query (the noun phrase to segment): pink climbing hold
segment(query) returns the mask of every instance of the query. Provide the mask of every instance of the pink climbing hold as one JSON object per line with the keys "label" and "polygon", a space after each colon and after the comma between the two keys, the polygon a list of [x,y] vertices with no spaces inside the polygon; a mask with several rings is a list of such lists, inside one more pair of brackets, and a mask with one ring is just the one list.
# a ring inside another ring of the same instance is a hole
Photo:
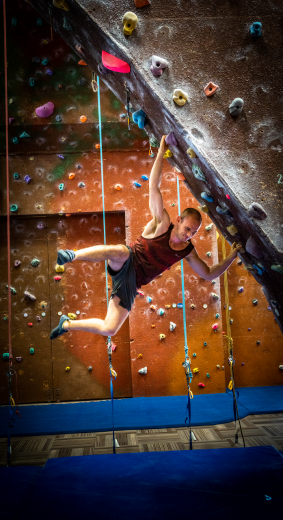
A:
{"label": "pink climbing hold", "polygon": [[138,290],[137,291],[137,292],[139,296],[144,297],[144,293],[142,291]]}
{"label": "pink climbing hold", "polygon": [[205,386],[205,384],[201,383],[199,383],[198,386],[202,388],[206,387]]}
{"label": "pink climbing hold", "polygon": [[113,353],[116,349],[117,347],[117,345],[112,343],[111,348]]}
{"label": "pink climbing hold", "polygon": [[46,103],[46,104],[39,107],[35,109],[37,116],[42,117],[42,118],[47,117],[53,114],[54,108],[54,104],[51,102]]}
{"label": "pink climbing hold", "polygon": [[16,119],[12,117],[10,118],[9,119],[9,124],[10,124]]}
{"label": "pink climbing hold", "polygon": [[229,194],[226,194],[226,198],[230,200],[231,198]]}
{"label": "pink climbing hold", "polygon": [[61,276],[54,276],[54,280],[56,281],[60,281],[61,280]]}
{"label": "pink climbing hold", "polygon": [[218,329],[218,324],[216,323],[212,325],[212,329],[215,331],[219,330]]}
{"label": "pink climbing hold", "polygon": [[130,68],[129,64],[110,54],[104,51],[102,51],[102,62],[105,67],[110,70],[122,73],[129,73],[131,69]]}

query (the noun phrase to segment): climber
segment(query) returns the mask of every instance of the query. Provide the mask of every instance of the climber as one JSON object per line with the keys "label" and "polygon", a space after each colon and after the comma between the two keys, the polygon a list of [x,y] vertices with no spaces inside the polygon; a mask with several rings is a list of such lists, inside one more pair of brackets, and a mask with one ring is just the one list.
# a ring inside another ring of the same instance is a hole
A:
{"label": "climber", "polygon": [[59,250],[57,261],[59,265],[75,261],[89,261],[93,262],[108,261],[108,271],[112,278],[113,287],[105,320],[94,318],[79,320],[71,320],[65,315],[61,316],[58,326],[51,331],[50,339],[54,339],[67,331],[78,330],[109,336],[115,335],[126,319],[134,302],[139,287],[145,285],[181,259],[185,258],[195,273],[207,280],[212,280],[224,273],[236,257],[241,246],[234,243],[228,256],[218,264],[210,267],[199,258],[194,246],[191,241],[199,229],[202,221],[201,214],[195,208],[186,208],[176,219],[175,225],[170,222],[170,217],[164,206],[160,188],[162,172],[162,162],[165,149],[165,136],[163,136],[160,145],[157,156],[151,171],[149,182],[149,206],[153,218],[146,226],[141,236],[130,246],[122,245],[103,245],[86,248],[78,251],[68,250]]}

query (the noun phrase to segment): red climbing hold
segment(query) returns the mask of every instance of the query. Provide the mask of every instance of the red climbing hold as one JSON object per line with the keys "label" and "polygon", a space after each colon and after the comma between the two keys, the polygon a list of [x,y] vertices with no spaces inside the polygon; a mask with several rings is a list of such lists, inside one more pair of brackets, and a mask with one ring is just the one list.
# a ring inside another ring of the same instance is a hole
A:
{"label": "red climbing hold", "polygon": [[122,73],[129,73],[131,69],[130,68],[129,64],[110,54],[104,51],[102,51],[102,62],[105,67],[110,70]]}
{"label": "red climbing hold", "polygon": [[205,387],[205,384],[201,383],[199,383],[198,386],[202,388]]}
{"label": "red climbing hold", "polygon": [[54,276],[54,280],[56,281],[60,281],[61,280],[61,276]]}
{"label": "red climbing hold", "polygon": [[229,194],[226,194],[226,198],[230,200],[231,198]]}
{"label": "red climbing hold", "polygon": [[87,64],[84,60],[80,60],[78,63],[78,64],[83,66],[87,66]]}
{"label": "red climbing hold", "polygon": [[28,323],[28,326],[31,327],[33,326],[33,323]]}

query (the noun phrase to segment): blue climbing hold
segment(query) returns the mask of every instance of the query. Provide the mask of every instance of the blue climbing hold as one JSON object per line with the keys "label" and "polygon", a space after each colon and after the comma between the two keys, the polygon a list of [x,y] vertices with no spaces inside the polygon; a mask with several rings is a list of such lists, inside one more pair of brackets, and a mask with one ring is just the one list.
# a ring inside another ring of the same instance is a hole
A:
{"label": "blue climbing hold", "polygon": [[146,124],[145,119],[146,121],[146,116],[145,112],[141,109],[132,114],[132,116],[134,123],[138,124],[139,129],[143,129]]}
{"label": "blue climbing hold", "polygon": [[49,61],[46,57],[45,60],[44,58],[42,62],[40,63],[45,66],[46,65],[47,65]]}
{"label": "blue climbing hold", "polygon": [[253,264],[253,268],[256,270],[259,275],[262,275],[265,270],[264,266],[261,264]]}
{"label": "blue climbing hold", "polygon": [[257,37],[261,36],[261,32],[262,24],[259,22],[254,22],[250,27],[250,32],[252,36],[257,38]]}
{"label": "blue climbing hold", "polygon": [[56,121],[60,122],[62,119],[60,115],[56,115],[56,119],[55,117]]}
{"label": "blue climbing hold", "polygon": [[8,361],[9,357],[9,353],[3,353],[2,356],[5,361],[7,359]]}
{"label": "blue climbing hold", "polygon": [[42,19],[41,18],[37,18],[37,26],[42,26]]}
{"label": "blue climbing hold", "polygon": [[17,18],[13,17],[12,20],[12,26],[17,26]]}
{"label": "blue climbing hold", "polygon": [[135,181],[134,184],[136,187],[141,187],[141,184]]}
{"label": "blue climbing hold", "polygon": [[212,202],[213,202],[213,198],[209,192],[202,192],[201,194],[201,198],[207,201]]}
{"label": "blue climbing hold", "polygon": [[19,174],[18,173],[14,173],[13,175],[14,179],[18,179],[19,178]]}
{"label": "blue climbing hold", "polygon": [[23,133],[22,131],[22,135],[21,133],[20,138],[28,138],[31,136],[29,134],[24,131]]}
{"label": "blue climbing hold", "polygon": [[177,308],[183,308],[183,303],[178,303],[177,306]]}
{"label": "blue climbing hold", "polygon": [[35,79],[34,78],[30,78],[29,82],[30,84],[30,86],[34,87],[35,85]]}
{"label": "blue climbing hold", "polygon": [[150,302],[148,303],[152,302],[152,298],[149,296],[147,296],[147,302]]}
{"label": "blue climbing hold", "polygon": [[193,353],[193,357],[196,357],[196,353]]}
{"label": "blue climbing hold", "polygon": [[142,179],[144,180],[148,180],[149,179],[148,176],[144,175],[142,175]]}
{"label": "blue climbing hold", "polygon": [[15,136],[12,140],[12,141],[14,144],[18,144],[18,138],[16,137]]}
{"label": "blue climbing hold", "polygon": [[61,183],[59,186],[59,190],[62,191],[64,190],[64,183]]}
{"label": "blue climbing hold", "polygon": [[53,75],[53,71],[51,69],[47,69],[46,73],[51,76]]}

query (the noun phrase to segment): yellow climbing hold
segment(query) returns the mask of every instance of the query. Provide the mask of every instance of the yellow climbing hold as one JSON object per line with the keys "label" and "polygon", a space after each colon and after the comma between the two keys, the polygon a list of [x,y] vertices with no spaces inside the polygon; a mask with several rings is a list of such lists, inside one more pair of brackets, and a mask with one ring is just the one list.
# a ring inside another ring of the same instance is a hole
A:
{"label": "yellow climbing hold", "polygon": [[237,228],[233,225],[231,225],[227,227],[227,232],[228,230],[229,234],[233,236],[237,234],[238,232]]}
{"label": "yellow climbing hold", "polygon": [[62,265],[56,264],[55,270],[57,273],[62,272],[64,272],[64,266]]}
{"label": "yellow climbing hold", "polygon": [[123,30],[124,34],[128,36],[132,34],[133,31],[136,27],[138,21],[138,17],[132,12],[126,12],[123,17]]}
{"label": "yellow climbing hold", "polygon": [[205,213],[207,213],[205,214],[209,213],[209,208],[205,205],[201,206],[199,206],[198,209],[199,209]]}
{"label": "yellow climbing hold", "polygon": [[68,317],[73,320],[77,319],[77,315],[72,313],[68,313]]}
{"label": "yellow climbing hold", "polygon": [[194,368],[193,371],[194,373],[198,373],[199,371],[199,369],[198,368]]}
{"label": "yellow climbing hold", "polygon": [[163,157],[164,158],[168,158],[173,156],[173,153],[168,149],[165,153]]}
{"label": "yellow climbing hold", "polygon": [[233,388],[233,384],[232,379],[229,383],[228,388],[230,390],[234,389]]}
{"label": "yellow climbing hold", "polygon": [[65,370],[68,371],[70,370],[70,367],[66,367]]}
{"label": "yellow climbing hold", "polygon": [[70,9],[66,1],[67,0],[53,0],[53,5],[56,7],[66,11],[69,11]]}
{"label": "yellow climbing hold", "polygon": [[174,89],[172,97],[173,97],[173,101],[180,106],[183,106],[186,102],[188,98],[188,94],[184,91],[180,89]]}
{"label": "yellow climbing hold", "polygon": [[141,359],[142,358],[142,354],[139,354],[138,357],[138,359]]}
{"label": "yellow climbing hold", "polygon": [[192,157],[192,159],[196,157],[196,155],[193,149],[191,148],[190,147],[187,151],[187,155],[188,154],[191,159]]}
{"label": "yellow climbing hold", "polygon": [[165,339],[166,335],[165,337],[165,334],[161,334],[159,335],[160,339],[161,340]]}

